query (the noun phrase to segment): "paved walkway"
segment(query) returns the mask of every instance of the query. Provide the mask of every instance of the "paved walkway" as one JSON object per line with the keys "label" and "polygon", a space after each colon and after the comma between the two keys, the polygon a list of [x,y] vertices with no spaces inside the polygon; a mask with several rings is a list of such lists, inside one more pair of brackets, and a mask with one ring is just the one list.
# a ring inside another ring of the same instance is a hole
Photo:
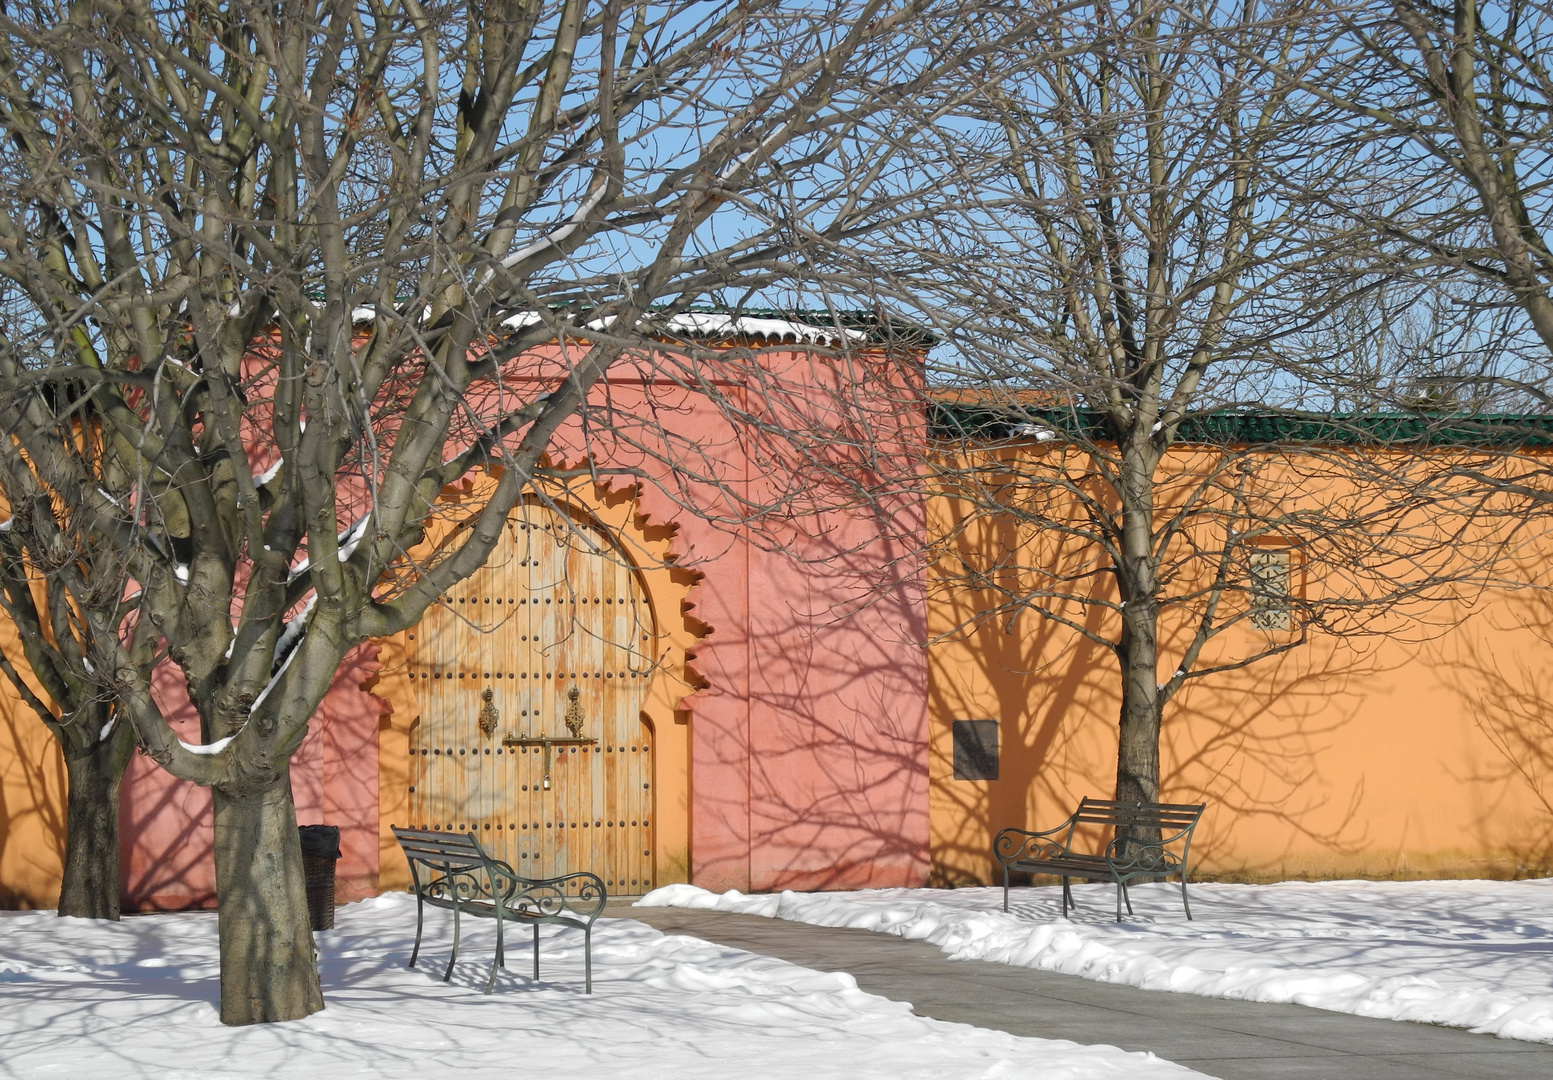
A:
{"label": "paved walkway", "polygon": [[605,915],[637,919],[664,932],[694,936],[817,969],[851,973],[864,990],[911,1004],[918,1015],[1034,1036],[1147,1051],[1223,1080],[1522,1080],[1553,1079],[1553,1046],[1513,1041],[1441,1027],[1358,1017],[1299,1006],[1242,1002],[1143,990],[1041,971],[979,961],[949,961],[936,947],[870,931],[828,928],[754,916],[668,908],[635,909],[621,899],[610,903]]}

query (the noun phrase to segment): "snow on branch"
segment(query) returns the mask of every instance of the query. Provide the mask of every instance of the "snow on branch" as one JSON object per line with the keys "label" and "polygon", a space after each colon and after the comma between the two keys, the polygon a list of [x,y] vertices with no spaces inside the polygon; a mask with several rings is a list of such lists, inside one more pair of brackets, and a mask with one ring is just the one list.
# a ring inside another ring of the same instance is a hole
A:
{"label": "snow on branch", "polygon": [[[338,557],[341,562],[347,561],[355,551],[366,532],[371,516],[370,512],[338,535],[337,542],[339,546]],[[310,567],[310,558],[305,558],[292,569],[288,577],[288,583],[295,581],[308,572]]]}

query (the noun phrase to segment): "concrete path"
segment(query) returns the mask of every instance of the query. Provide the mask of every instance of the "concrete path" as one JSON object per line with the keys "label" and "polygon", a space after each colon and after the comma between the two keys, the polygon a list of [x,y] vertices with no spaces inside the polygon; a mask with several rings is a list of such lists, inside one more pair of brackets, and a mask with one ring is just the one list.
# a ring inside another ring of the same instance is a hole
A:
{"label": "concrete path", "polygon": [[1513,1041],[1441,1027],[1358,1017],[1299,1006],[1241,1002],[1142,990],[1041,971],[979,961],[950,961],[936,947],[870,931],[828,928],[754,916],[668,908],[632,909],[629,899],[611,901],[605,915],[637,919],[663,932],[689,935],[816,969],[851,973],[864,990],[911,1004],[918,1015],[1034,1036],[1147,1051],[1223,1080],[1523,1080],[1553,1080],[1553,1046]]}

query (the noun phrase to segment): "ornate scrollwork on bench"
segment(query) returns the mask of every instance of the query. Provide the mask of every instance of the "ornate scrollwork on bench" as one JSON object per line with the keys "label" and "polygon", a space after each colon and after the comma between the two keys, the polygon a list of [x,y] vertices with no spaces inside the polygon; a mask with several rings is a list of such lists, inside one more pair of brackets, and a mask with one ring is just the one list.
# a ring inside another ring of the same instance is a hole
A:
{"label": "ornate scrollwork on bench", "polygon": [[1112,841],[1108,846],[1104,856],[1114,873],[1126,875],[1165,875],[1174,876],[1180,868],[1183,861],[1162,843],[1148,843],[1129,836],[1124,836]]}
{"label": "ornate scrollwork on bench", "polygon": [[995,849],[997,856],[1001,861],[1010,863],[1014,862],[1055,858],[1067,852],[1061,843],[1045,839],[1037,834],[1025,834],[1018,830],[1005,829],[997,835]]}
{"label": "ornate scrollwork on bench", "polygon": [[458,870],[430,878],[422,887],[426,900],[432,902],[443,901],[438,906],[451,907],[455,899],[465,905],[487,899],[490,892],[486,877],[478,871],[468,870]]}

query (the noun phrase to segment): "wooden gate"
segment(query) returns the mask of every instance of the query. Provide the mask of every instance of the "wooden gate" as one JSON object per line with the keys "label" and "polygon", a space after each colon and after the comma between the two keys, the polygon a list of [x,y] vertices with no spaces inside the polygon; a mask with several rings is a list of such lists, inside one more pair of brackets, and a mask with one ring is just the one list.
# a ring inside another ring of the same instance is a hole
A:
{"label": "wooden gate", "polygon": [[411,733],[410,806],[413,826],[478,834],[481,844],[525,877],[548,877],[583,869],[598,874],[616,895],[652,889],[652,736],[641,714],[656,645],[650,608],[633,570],[596,526],[567,519],[545,506],[530,503],[515,510],[489,563],[430,609],[408,638],[409,672],[421,700],[421,718]]}

